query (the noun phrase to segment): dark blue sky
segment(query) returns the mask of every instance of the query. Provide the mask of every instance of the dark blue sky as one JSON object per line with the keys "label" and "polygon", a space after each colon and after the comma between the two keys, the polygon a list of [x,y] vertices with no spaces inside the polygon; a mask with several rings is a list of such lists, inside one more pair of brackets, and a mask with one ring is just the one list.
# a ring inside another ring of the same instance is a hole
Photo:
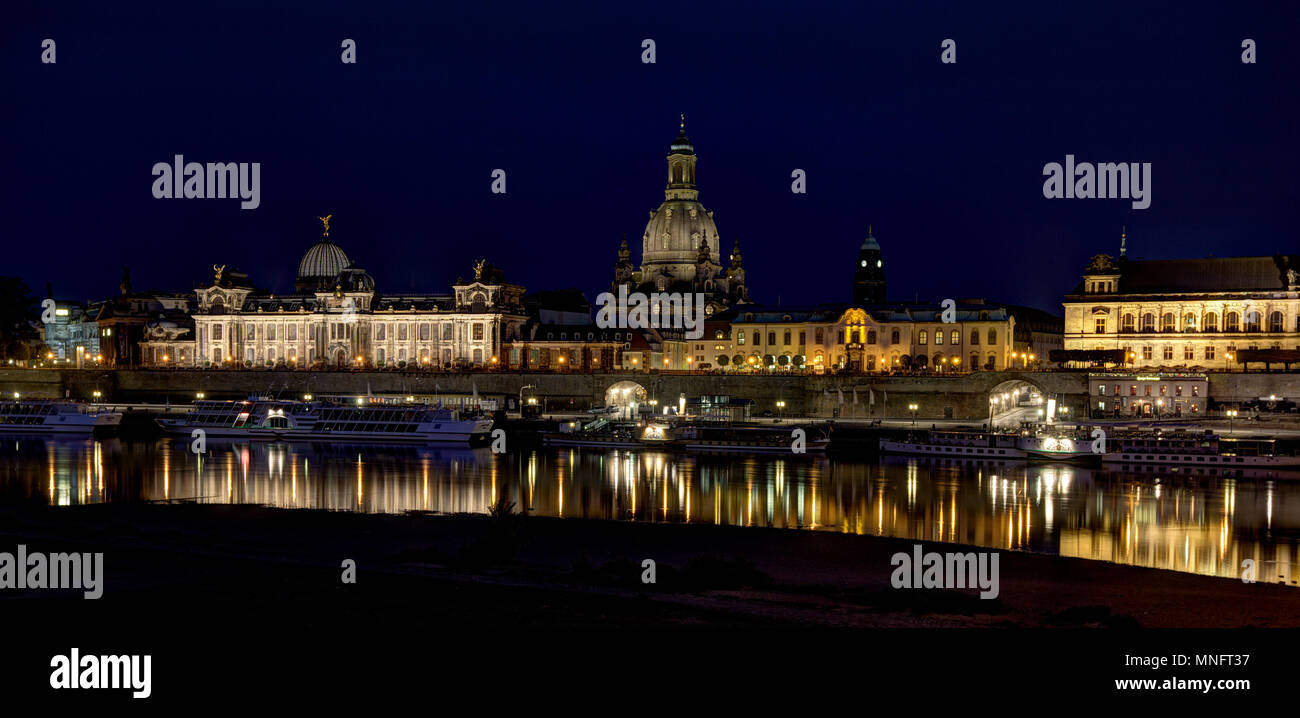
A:
{"label": "dark blue sky", "polygon": [[[1093,253],[1117,253],[1120,226],[1128,224],[1130,257],[1163,258],[1296,252],[1300,7],[1295,3],[880,3],[570,4],[313,2],[300,4],[164,3],[132,10],[113,3],[37,4],[18,0],[0,9],[0,131],[5,139],[0,208],[5,245],[0,274],[19,274],[41,295],[48,280],[62,297],[94,298],[116,293],[122,264],[130,264],[136,288],[187,290],[217,263],[242,268],[267,290],[289,291],[299,257],[320,236],[316,216],[333,213],[332,237],[388,291],[445,291],[483,255],[531,290],[579,286],[591,296],[607,287],[623,232],[638,251],[648,215],[663,200],[664,157],[682,112],[699,156],[701,199],[716,215],[725,254],[739,237],[754,299],[788,304],[848,300],[856,251],[871,223],[884,251],[891,299],[986,296],[1055,310]],[[1071,153],[1080,161],[1153,163],[1152,207],[1134,211],[1126,200],[1049,200],[1042,197],[1043,165]],[[261,162],[261,208],[242,211],[235,200],[154,200],[150,167],[179,153],[192,162]],[[508,194],[490,194],[491,170],[508,171]],[[357,40],[358,64],[340,63],[342,38]],[[938,61],[943,38],[957,40],[957,65]],[[794,167],[808,171],[808,194],[789,192]],[[1258,64],[1240,62],[1242,38],[1258,42]],[[40,64],[42,39],[57,41],[57,65]],[[640,63],[642,38],[657,42],[657,64]]]}

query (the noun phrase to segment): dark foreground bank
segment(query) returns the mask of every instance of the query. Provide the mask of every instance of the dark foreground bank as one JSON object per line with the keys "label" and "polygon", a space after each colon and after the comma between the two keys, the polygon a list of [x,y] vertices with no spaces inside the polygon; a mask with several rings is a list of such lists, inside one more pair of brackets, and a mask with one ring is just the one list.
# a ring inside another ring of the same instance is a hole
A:
{"label": "dark foreground bank", "polygon": [[[912,552],[915,541],[789,530],[496,516],[375,515],[238,506],[121,504],[55,508],[36,506],[0,508],[0,551],[103,552],[103,598],[85,601],[76,590],[0,590],[0,609],[6,622],[5,678],[19,688],[48,692],[50,651],[60,648],[155,655],[159,701],[217,682],[239,692],[254,684],[270,691],[305,684],[366,686],[414,671],[420,680],[478,679],[521,660],[545,672],[574,659],[583,672],[615,659],[652,670],[706,663],[711,671],[733,671],[767,656],[785,667],[834,674],[853,666],[880,671],[931,670],[941,665],[961,665],[947,680],[968,680],[1006,669],[1063,686],[1082,682],[1091,691],[1107,692],[1106,679],[1156,676],[1126,665],[1126,654],[1255,653],[1255,671],[1290,662],[1294,630],[1300,623],[1300,589],[1051,556],[1000,552],[998,598],[981,600],[977,590],[893,589],[891,556]],[[1238,629],[1195,633],[1135,630],[1144,628]],[[977,550],[932,542],[924,551]],[[647,559],[654,562],[655,583],[647,585]],[[955,631],[898,631],[921,626]],[[1218,667],[1215,678],[1239,675]]]}

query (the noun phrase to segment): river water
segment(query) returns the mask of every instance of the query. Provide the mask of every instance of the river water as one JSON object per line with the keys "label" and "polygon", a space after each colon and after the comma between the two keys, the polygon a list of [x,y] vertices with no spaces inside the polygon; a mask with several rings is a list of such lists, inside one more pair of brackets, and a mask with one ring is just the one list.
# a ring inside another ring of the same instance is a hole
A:
{"label": "river water", "polygon": [[0,438],[0,505],[34,502],[65,505],[105,502],[176,500],[390,513],[414,511],[485,513],[499,499],[535,515],[662,522],[690,522],[879,535],[1050,553],[1208,575],[1241,577],[1245,559],[1254,560],[1258,580],[1296,584],[1297,547],[1300,542],[1300,479],[1285,481],[1188,477],[1167,473],[1129,474],[1057,464],[957,464],[910,458],[856,460],[815,456],[714,455],[544,448],[501,454],[482,449],[368,445],[208,442],[206,455],[191,454],[188,440]]}

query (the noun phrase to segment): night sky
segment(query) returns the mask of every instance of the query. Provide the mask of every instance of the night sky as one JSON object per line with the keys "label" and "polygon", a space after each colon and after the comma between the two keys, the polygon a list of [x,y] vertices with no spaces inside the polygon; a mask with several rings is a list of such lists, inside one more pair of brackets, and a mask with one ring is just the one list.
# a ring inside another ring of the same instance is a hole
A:
{"label": "night sky", "polygon": [[[579,287],[591,298],[609,285],[620,237],[626,232],[637,264],[648,212],[663,200],[666,152],[683,112],[699,157],[700,200],[715,213],[725,255],[739,237],[753,298],[786,305],[849,300],[856,252],[871,223],[882,246],[892,300],[982,296],[1056,311],[1092,254],[1118,252],[1120,227],[1128,225],[1130,257],[1165,258],[1296,253],[1300,3],[1024,4],[898,2],[847,6],[813,2],[735,2],[717,5],[607,3],[603,5],[468,3],[161,3],[132,10],[117,3],[37,3],[9,0],[0,11],[0,133],[4,138],[0,204],[4,249],[0,274],[19,274],[40,296],[51,281],[59,298],[92,299],[115,295],[123,264],[130,265],[135,288],[184,291],[211,277],[214,262],[247,271],[260,288],[287,293],[300,256],[321,234],[316,216],[333,213],[332,237],[389,292],[444,292],[484,256],[529,290]],[[237,200],[153,199],[151,166],[178,153],[193,162],[261,162],[261,207],[242,211]],[[1152,162],[1152,205],[1137,211],[1124,199],[1045,200],[1042,167],[1069,154],[1083,162]],[[489,192],[494,168],[508,171],[506,196]],[[342,39],[356,40],[358,64],[340,63]],[[940,64],[943,39],[957,41],[957,65]],[[794,168],[808,172],[808,194],[789,191]],[[1243,38],[1257,41],[1258,64],[1241,63]],[[57,64],[39,61],[45,37],[57,42]],[[657,42],[657,63],[641,63],[643,38]]]}

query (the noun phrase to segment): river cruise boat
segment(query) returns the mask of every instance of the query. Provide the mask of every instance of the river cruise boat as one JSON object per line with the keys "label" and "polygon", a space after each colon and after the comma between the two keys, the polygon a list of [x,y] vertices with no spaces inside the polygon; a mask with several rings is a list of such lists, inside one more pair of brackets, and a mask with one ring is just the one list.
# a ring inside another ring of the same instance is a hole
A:
{"label": "river cruise boat", "polygon": [[912,432],[902,440],[880,438],[879,446],[881,453],[928,456],[946,458],[981,459],[1023,459],[1028,456],[1018,445],[1019,434],[1013,433],[982,430],[955,429]]}
{"label": "river cruise boat", "polygon": [[1092,436],[1085,430],[1060,428],[1050,425],[1042,425],[1034,428],[1027,428],[1021,431],[1016,443],[1018,449],[1024,452],[1027,458],[1052,461],[1077,462],[1096,462],[1100,460],[1099,452],[1094,451]]}
{"label": "river cruise boat", "polygon": [[353,405],[344,403],[302,402],[260,398],[241,401],[197,401],[190,412],[179,418],[163,417],[157,421],[167,433],[188,436],[196,429],[202,429],[207,436],[239,438],[254,440],[313,440],[379,442],[468,442],[487,439],[492,429],[492,420],[448,409],[422,404],[365,403]]}
{"label": "river cruise boat", "polygon": [[742,453],[760,452],[765,453],[793,453],[795,446],[794,430],[798,428],[804,430],[802,453],[824,453],[830,445],[829,433],[822,427],[814,426],[799,427],[787,426],[774,426],[696,425],[677,428],[673,434],[673,440],[688,451]]}
{"label": "river cruise boat", "polygon": [[805,432],[801,453],[824,453],[830,442],[829,434],[821,427],[761,426],[740,424],[676,423],[652,420],[641,422],[611,422],[600,418],[584,426],[574,421],[561,426],[559,432],[544,434],[544,445],[687,451],[695,452],[794,453],[795,445],[794,428],[802,428]]}
{"label": "river cruise boat", "polygon": [[1130,468],[1141,466],[1158,466],[1181,470],[1185,473],[1201,474],[1238,475],[1238,470],[1249,470],[1250,476],[1260,476],[1259,470],[1269,471],[1300,472],[1300,457],[1294,448],[1283,448],[1278,440],[1270,437],[1223,437],[1208,430],[1199,432],[1179,431],[1170,432],[1130,431],[1114,431],[1108,437],[1103,463],[1124,465]]}
{"label": "river cruise boat", "polygon": [[1045,425],[1025,428],[1018,431],[992,431],[981,429],[968,429],[934,430],[913,432],[904,439],[881,439],[879,445],[881,453],[929,456],[947,458],[1002,460],[1015,459],[1058,461],[1096,461],[1100,457],[1092,451],[1091,441],[1085,433]]}
{"label": "river cruise boat", "polygon": [[0,433],[52,434],[87,434],[98,431],[113,431],[120,425],[123,414],[90,404],[55,400],[2,400],[0,404]]}

